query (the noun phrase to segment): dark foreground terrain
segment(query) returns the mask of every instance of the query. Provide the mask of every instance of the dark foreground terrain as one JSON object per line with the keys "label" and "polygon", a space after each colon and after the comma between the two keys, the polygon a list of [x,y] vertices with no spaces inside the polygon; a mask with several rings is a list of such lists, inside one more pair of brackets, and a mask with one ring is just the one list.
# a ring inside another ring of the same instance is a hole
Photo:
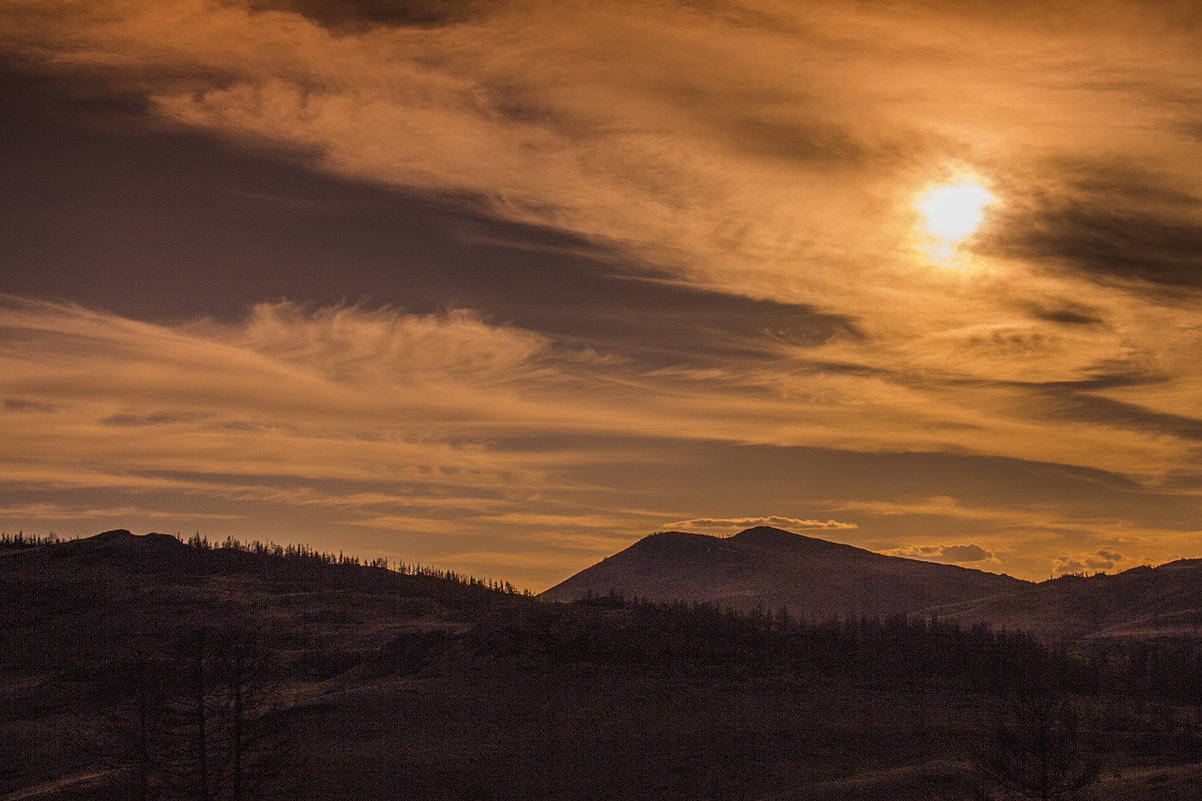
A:
{"label": "dark foreground terrain", "polygon": [[1095,641],[1072,652],[1050,650],[1030,636],[927,617],[801,621],[778,609],[733,613],[705,604],[660,604],[599,595],[568,604],[543,602],[488,583],[412,567],[401,572],[299,549],[181,542],[171,537],[110,532],[91,539],[0,550],[0,799],[624,799],[963,799],[1040,797],[1031,766],[1048,765],[1044,790],[1104,799],[1196,799],[1202,774],[1201,651],[1192,639]]}

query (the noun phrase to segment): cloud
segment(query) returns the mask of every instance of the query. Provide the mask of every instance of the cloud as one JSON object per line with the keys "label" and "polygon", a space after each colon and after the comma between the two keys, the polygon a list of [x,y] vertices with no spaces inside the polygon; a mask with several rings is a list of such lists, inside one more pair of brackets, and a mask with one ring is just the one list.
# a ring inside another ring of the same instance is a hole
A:
{"label": "cloud", "polygon": [[1112,550],[1100,549],[1092,553],[1074,556],[1064,555],[1057,557],[1053,564],[1053,575],[1084,573],[1090,571],[1107,571],[1129,561],[1124,555]]}
{"label": "cloud", "polygon": [[[572,451],[500,455],[483,442],[552,432],[816,446],[872,451],[961,449],[1127,470],[1185,462],[1190,449],[1160,432],[1099,429],[1084,421],[1033,427],[999,402],[1006,390],[982,390],[972,411],[941,398],[940,393],[883,381],[878,377],[817,370],[794,363],[743,365],[733,357],[703,374],[661,369],[643,370],[637,362],[510,326],[491,325],[474,312],[460,310],[432,316],[358,307],[307,308],[289,303],[258,304],[239,322],[202,320],[176,325],[146,323],[70,305],[11,299],[0,311],[0,364],[6,371],[0,391],[41,407],[72,400],[52,413],[26,405],[5,410],[27,452],[54,452],[77,467],[103,453],[114,467],[203,472],[238,471],[250,475],[283,471],[315,478],[374,480],[386,475],[411,480],[438,478],[450,483],[547,480],[546,469],[574,462]],[[136,424],[141,433],[134,441],[118,430]]]}
{"label": "cloud", "polygon": [[392,530],[413,533],[448,535],[455,535],[462,532],[463,524],[453,519],[445,519],[427,516],[382,515],[373,517],[367,517],[344,521],[346,524],[376,529]]}
{"label": "cloud", "polygon": [[906,546],[885,551],[889,555],[922,560],[963,564],[972,564],[984,562],[999,563],[995,557],[994,553],[976,544],[958,544],[950,545]]}
{"label": "cloud", "polygon": [[567,550],[594,554],[611,555],[621,550],[648,533],[645,529],[639,529],[631,533],[623,534],[600,534],[593,532],[578,532],[569,527],[567,530],[536,528],[518,536],[518,540],[550,545]]}
{"label": "cloud", "polygon": [[[148,323],[79,306],[8,299],[0,310],[0,423],[13,458],[0,467],[0,482],[23,491],[109,488],[338,509],[344,520],[462,532],[531,524],[642,520],[581,498],[609,491],[573,478],[579,467],[659,460],[663,442],[706,442],[880,454],[942,452],[1091,468],[1169,493],[1197,493],[1202,368],[1195,356],[1202,286],[1198,280],[1202,106],[1195,102],[1199,57],[1189,6],[1039,4],[793,3],[646,4],[633,16],[627,3],[251,0],[247,2],[0,0],[0,50],[25,67],[89,80],[72,91],[140,99],[162,127],[199,132],[333,174],[603,246],[608,274],[692,290],[699,306],[674,315],[614,310],[610,324],[632,332],[619,347],[580,327],[557,335],[497,323],[486,313],[462,309],[422,315],[390,307],[259,303],[240,319]],[[1038,509],[897,498],[865,488],[861,500],[823,507],[891,517],[934,516],[1022,530],[1045,525],[1066,536],[1157,530],[1126,518],[1100,521]],[[964,172],[978,173],[998,198],[979,232],[942,259],[920,241],[914,201],[926,188]],[[523,503],[540,492],[564,502],[549,512]],[[703,298],[739,298],[725,320]],[[782,518],[786,529],[851,525]]]}
{"label": "cloud", "polygon": [[50,404],[40,403],[19,399],[4,399],[2,404],[5,411],[32,411],[49,412],[54,410],[54,405]]}
{"label": "cloud", "polygon": [[990,516],[989,512],[962,508],[956,499],[946,496],[932,496],[925,498],[901,502],[887,501],[848,501],[841,504],[841,509],[863,511],[884,515],[895,515],[936,514],[960,517],[965,516]]}
{"label": "cloud", "polygon": [[333,30],[345,29],[360,30],[377,25],[401,25],[434,26],[466,21],[471,18],[472,13],[485,5],[475,0],[374,0],[249,0],[247,5],[254,9],[268,9],[297,12]]}
{"label": "cloud", "polygon": [[1167,536],[1171,531],[1157,528],[1155,535],[1144,523],[1120,518],[1085,515],[1076,510],[1068,511],[1053,503],[1001,507],[964,504],[949,496],[933,496],[926,498],[906,498],[895,501],[871,501],[849,500],[838,502],[829,502],[831,507],[840,511],[852,511],[884,518],[907,517],[941,518],[950,521],[968,521],[980,528],[1013,534],[1025,531],[1042,531],[1074,536],[1088,535],[1109,542],[1118,542],[1136,532],[1146,536]]}
{"label": "cloud", "polygon": [[871,501],[849,500],[831,504],[840,511],[853,511],[886,517],[935,517],[961,521],[973,521],[979,526],[1016,528],[1031,527],[1044,527],[1062,522],[1045,508],[1031,510],[1012,508],[998,508],[983,506],[965,505],[956,499],[948,496],[931,496],[924,498],[909,498],[892,501]]}
{"label": "cloud", "polygon": [[1051,173],[1063,184],[1036,190],[1010,204],[986,248],[1008,257],[1075,270],[1109,280],[1172,287],[1199,286],[1199,247],[1202,243],[1202,194],[1197,186],[1179,179],[1176,171],[1153,172],[1115,163],[1108,157],[1093,163],[1069,162]]}
{"label": "cloud", "polygon": [[[1131,404],[1154,406],[1192,391],[1198,368],[1162,369],[1193,337],[1195,314],[1133,311],[1129,286],[1093,280],[1103,273],[1181,285],[1201,218],[1192,181],[1171,165],[1197,162],[1199,142],[1165,122],[1202,122],[1190,105],[1164,100],[1191,87],[1186,66],[1198,59],[1176,36],[1133,40],[1116,60],[1107,44],[1128,29],[1129,12],[1079,19],[1089,36],[1040,25],[1037,17],[922,4],[907,10],[834,3],[820,13],[768,3],[717,12],[667,5],[649,6],[634,20],[620,2],[565,8],[535,2],[335,7],[321,2],[210,4],[189,0],[149,6],[127,0],[100,11],[55,0],[3,8],[9,48],[52,56],[57,69],[86,68],[150,99],[158,115],[240,141],[296,148],[330,173],[467,201],[493,215],[591,238],[627,253],[626,268],[727,294],[806,306],[857,335],[798,342],[755,332],[739,343],[747,353],[781,357],[777,364],[695,364],[689,352],[670,368],[687,392],[713,377],[793,399],[791,426],[770,405],[698,394],[712,408],[703,435],[752,441],[814,442],[835,447],[972,451],[1092,466],[1157,479],[1169,465],[1189,463],[1192,447],[1175,440],[1197,416],[1135,418],[1113,406],[1074,407],[1052,436],[1040,419],[1066,407],[1045,385],[1075,401],[1087,400],[1099,371],[1118,368],[1147,383]],[[913,243],[914,197],[958,165],[991,174],[1000,212],[962,255],[971,264],[964,274],[939,269]],[[1091,252],[1124,261],[1093,266]],[[668,435],[679,436],[666,412],[658,416]],[[1119,169],[1134,148],[1142,166]],[[988,34],[990,48],[969,44]]]}
{"label": "cloud", "polygon": [[135,506],[130,506],[99,508],[70,508],[54,503],[26,503],[28,504],[0,506],[0,520],[9,519],[40,521],[71,520],[93,520],[100,518],[123,520],[134,518],[146,518],[162,520],[234,520],[241,519],[239,515],[212,512],[203,512],[147,509]]}
{"label": "cloud", "polygon": [[482,515],[478,519],[482,522],[509,526],[534,527],[613,529],[625,525],[629,518],[609,515],[571,513],[551,514],[544,512],[506,512],[501,514]]}
{"label": "cloud", "polygon": [[[72,4],[49,2],[10,13],[9,46],[53,53],[58,65],[78,64],[130,75],[164,116],[231,136],[283,143],[311,153],[332,172],[413,188],[472,193],[499,213],[621,242],[671,274],[717,284],[737,293],[814,302],[858,301],[874,294],[868,284],[849,292],[845,271],[870,269],[871,261],[848,262],[848,244],[894,259],[907,224],[897,181],[914,181],[914,164],[933,173],[957,158],[990,166],[1022,151],[1033,175],[1062,153],[1049,151],[1046,108],[1058,108],[1057,130],[1068,154],[1093,141],[1116,109],[1154,108],[1139,86],[1108,92],[1084,66],[1059,57],[1067,43],[1105,54],[1104,37],[996,36],[988,55],[966,43],[983,33],[981,17],[929,9],[917,14],[831,3],[820,14],[762,4],[753,15],[660,5],[646,7],[635,21],[621,2],[569,9],[538,3],[421,7],[442,24],[423,27],[400,5],[394,15],[358,8],[371,27],[329,30],[332,3],[275,3],[276,11],[179,1],[155,6],[118,2],[101,15]],[[872,271],[904,313],[933,298],[896,294],[897,272]],[[1179,150],[1189,141],[1152,120],[1132,127]],[[1052,67],[1088,80],[1048,82]],[[805,263],[806,281],[790,280],[798,263]],[[1014,20],[992,20],[1005,31]],[[693,258],[670,259],[673,249]]]}
{"label": "cloud", "polygon": [[[532,395],[520,401],[514,387],[551,388],[557,373],[542,362],[548,343],[534,334],[488,324],[470,313],[454,311],[440,316],[407,315],[393,310],[340,307],[307,311],[285,304],[259,305],[239,324],[200,320],[177,327],[147,324],[77,307],[9,299],[0,309],[0,385],[26,402],[5,408],[5,426],[21,458],[0,471],[9,480],[37,481],[39,466],[53,464],[57,482],[70,483],[74,471],[82,484],[113,485],[92,475],[101,471],[131,484],[189,483],[181,475],[239,476],[253,484],[255,477],[289,475],[314,480],[405,481],[427,485],[518,486],[549,481],[537,459],[516,454],[501,456],[475,442],[474,429],[486,423],[504,429],[507,421],[555,418],[553,410]],[[140,429],[136,439],[123,430],[133,425]]]}
{"label": "cloud", "polygon": [[771,516],[767,517],[722,518],[699,518],[666,523],[661,528],[675,530],[736,531],[759,526],[768,526],[791,530],[835,530],[854,529],[858,527],[855,523],[827,520],[801,519]]}

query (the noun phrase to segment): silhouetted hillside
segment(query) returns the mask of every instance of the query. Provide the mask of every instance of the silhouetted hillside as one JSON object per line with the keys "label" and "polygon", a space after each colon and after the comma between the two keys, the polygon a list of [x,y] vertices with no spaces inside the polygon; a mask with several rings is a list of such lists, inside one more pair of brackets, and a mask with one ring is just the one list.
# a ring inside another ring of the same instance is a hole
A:
{"label": "silhouetted hillside", "polygon": [[[1196,720],[1202,647],[1119,640],[1083,655],[1051,649],[1030,635],[931,615],[803,620],[770,608],[741,612],[709,602],[662,603],[602,593],[571,603],[547,603],[513,592],[510,586],[407,565],[401,571],[301,546],[189,540],[116,531],[79,541],[5,540],[0,547],[0,800],[135,799],[420,801],[599,798],[657,801],[664,798],[979,799],[988,787],[974,766],[982,744],[1042,698],[1079,717],[1083,731],[1068,741],[1109,760],[1095,797],[1109,801],[1193,797],[1202,736]],[[905,589],[920,576],[988,576],[882,556],[762,527],[727,540],[680,533],[650,537],[632,548],[643,564],[685,565],[698,574],[718,563],[741,575],[763,573],[771,561],[810,569],[811,591],[862,592],[867,578]]]}
{"label": "silhouetted hillside", "polygon": [[769,527],[755,527],[726,538],[680,532],[664,532],[651,535],[539,595],[540,599],[564,601],[614,592],[627,596],[655,600],[695,600],[744,610],[760,606],[769,609],[788,608],[791,613],[813,620],[915,613],[932,607],[1017,591],[1029,583],[1008,576],[885,555]]}
{"label": "silhouetted hillside", "polygon": [[359,563],[359,559],[317,552],[305,547],[229,542],[215,547],[199,537],[187,544],[165,533],[137,536],[123,529],[82,539],[0,551],[0,669],[29,670],[32,665],[49,684],[123,652],[149,647],[143,640],[170,639],[178,630],[206,626],[251,628],[280,658],[282,668],[293,675],[325,678],[372,658],[391,638],[432,630],[463,630],[496,609],[534,601],[494,583],[409,565],[404,572]]}
{"label": "silhouetted hillside", "polygon": [[1187,559],[1153,567],[1141,566],[1113,575],[1100,574],[1088,577],[1070,575],[1027,586],[1016,592],[965,602],[936,610],[942,616],[969,624],[984,622],[996,627],[1027,630],[1049,641],[1072,641],[1114,638],[1198,638],[1202,633],[1202,559]]}

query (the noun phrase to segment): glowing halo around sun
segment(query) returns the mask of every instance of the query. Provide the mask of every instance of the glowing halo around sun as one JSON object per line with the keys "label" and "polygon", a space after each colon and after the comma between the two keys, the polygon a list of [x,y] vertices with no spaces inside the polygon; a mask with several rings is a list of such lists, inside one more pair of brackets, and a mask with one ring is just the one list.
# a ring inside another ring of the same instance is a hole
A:
{"label": "glowing halo around sun", "polygon": [[976,231],[984,217],[985,208],[995,199],[980,181],[972,177],[964,177],[955,183],[939,185],[930,189],[919,198],[916,206],[925,219],[925,227],[930,235],[948,244],[961,241]]}
{"label": "glowing halo around sun", "polygon": [[964,272],[977,270],[981,266],[961,244],[976,232],[984,220],[987,209],[996,199],[977,176],[966,174],[950,182],[944,182],[930,187],[915,199],[915,207],[922,219],[922,230],[918,235],[918,246],[936,266],[946,270]]}

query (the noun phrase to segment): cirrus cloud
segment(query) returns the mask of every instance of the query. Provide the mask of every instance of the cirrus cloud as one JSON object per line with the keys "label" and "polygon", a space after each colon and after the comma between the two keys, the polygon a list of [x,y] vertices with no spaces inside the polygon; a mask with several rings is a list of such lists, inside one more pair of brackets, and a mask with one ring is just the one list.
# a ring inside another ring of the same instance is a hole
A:
{"label": "cirrus cloud", "polygon": [[824,521],[812,519],[802,519],[774,516],[764,517],[719,518],[700,518],[678,521],[664,524],[662,528],[688,531],[693,530],[731,532],[759,526],[767,526],[793,530],[839,530],[854,529],[858,527],[855,523],[843,522],[829,519]]}

